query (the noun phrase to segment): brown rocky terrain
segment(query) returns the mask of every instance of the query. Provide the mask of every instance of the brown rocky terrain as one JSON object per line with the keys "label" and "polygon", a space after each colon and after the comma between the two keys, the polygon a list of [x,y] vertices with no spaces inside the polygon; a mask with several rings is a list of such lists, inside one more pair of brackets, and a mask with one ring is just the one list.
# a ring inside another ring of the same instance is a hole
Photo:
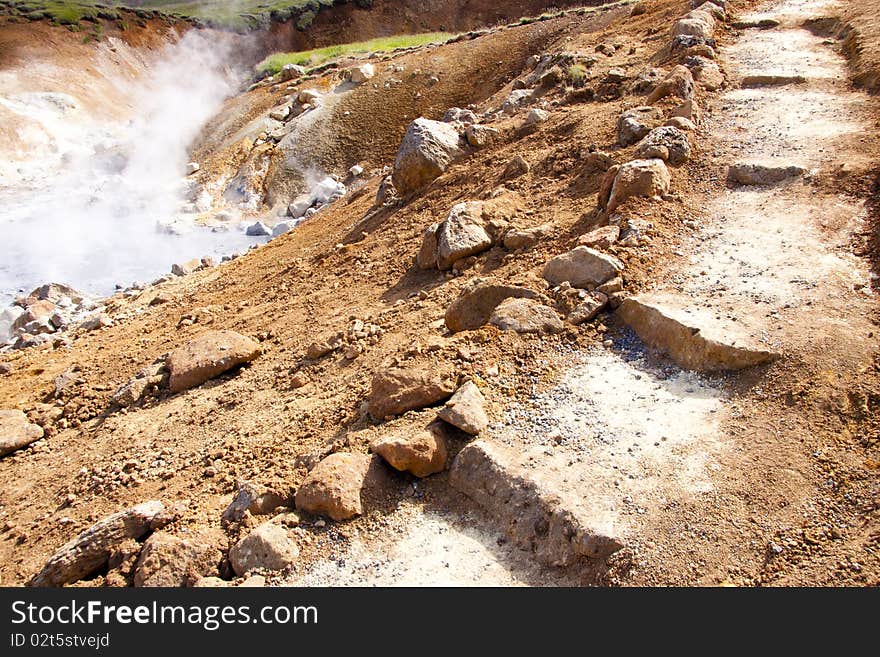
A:
{"label": "brown rocky terrain", "polygon": [[[302,189],[302,170],[286,168],[285,142],[252,125],[281,104],[304,112],[279,122],[296,137],[297,157],[347,181],[346,194],[291,230],[238,258],[108,299],[108,322],[68,331],[69,339],[0,354],[0,408],[26,412],[26,444],[0,459],[0,582],[5,585],[233,585],[256,573],[272,584],[731,585],[877,585],[880,575],[878,506],[878,367],[876,343],[877,99],[853,84],[871,89],[878,41],[872,5],[818,0],[729,1],[696,9],[689,0],[647,0],[556,12],[545,20],[494,27],[445,44],[369,58],[376,75],[356,86],[344,74],[362,58],[303,78],[269,79],[230,100],[192,149],[204,183],[256,170],[248,179],[268,210],[282,208]],[[299,93],[316,88],[325,103],[303,109]],[[817,34],[815,18],[836,18],[835,29]],[[425,138],[410,124],[427,118]]]}

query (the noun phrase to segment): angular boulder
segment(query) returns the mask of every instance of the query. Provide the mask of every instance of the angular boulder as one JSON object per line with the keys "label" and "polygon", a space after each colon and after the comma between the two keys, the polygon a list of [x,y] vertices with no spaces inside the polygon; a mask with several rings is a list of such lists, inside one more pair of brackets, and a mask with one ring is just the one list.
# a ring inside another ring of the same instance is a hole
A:
{"label": "angular boulder", "polygon": [[485,410],[486,399],[475,383],[468,381],[459,388],[437,415],[440,419],[471,435],[477,435],[488,427],[489,419]]}
{"label": "angular boulder", "polygon": [[621,165],[614,178],[609,195],[606,209],[610,214],[626,200],[634,196],[645,197],[658,197],[666,194],[669,190],[671,179],[670,173],[663,160],[655,158],[634,160]]}
{"label": "angular boulder", "polygon": [[486,230],[482,214],[483,203],[479,202],[468,202],[454,205],[447,218],[440,226],[437,232],[437,264],[440,270],[450,270],[455,262],[466,257],[480,253],[492,246],[492,239]]}
{"label": "angular boulder", "polygon": [[683,100],[687,100],[693,98],[695,89],[694,79],[690,70],[686,66],[680,65],[676,65],[664,79],[651,93],[647,99],[647,104],[650,105],[667,96],[675,96]]}
{"label": "angular boulder", "polygon": [[461,290],[456,300],[450,305],[445,314],[445,324],[450,331],[456,332],[476,329],[488,324],[493,311],[504,300],[510,298],[523,298],[540,299],[540,295],[533,291],[519,286],[507,285],[492,279],[475,279]]}
{"label": "angular boulder", "polygon": [[624,111],[618,119],[617,128],[618,142],[620,146],[625,147],[637,142],[648,134],[663,117],[662,111],[658,108],[647,106],[641,106]]}
{"label": "angular boulder", "polygon": [[220,551],[209,543],[194,539],[184,539],[162,532],[158,532],[151,535],[146,541],[139,557],[134,574],[134,583],[136,587],[181,587],[190,586],[203,577],[216,575],[222,558]]}
{"label": "angular boulder", "polygon": [[252,339],[230,330],[206,332],[170,354],[166,362],[169,373],[169,387],[172,392],[180,392],[199,385],[233,368],[255,360],[261,353],[260,345]]}
{"label": "angular boulder", "polygon": [[42,438],[44,434],[43,429],[38,425],[31,423],[23,412],[19,410],[0,410],[0,458],[23,448]]}
{"label": "angular boulder", "polygon": [[232,547],[229,552],[229,560],[236,574],[241,576],[254,569],[262,569],[272,571],[282,570],[294,564],[299,556],[299,549],[296,543],[290,538],[286,529],[278,524],[267,522],[257,527]]}
{"label": "angular boulder", "polygon": [[459,145],[460,135],[451,124],[420,118],[410,124],[398,152],[394,165],[392,176],[393,185],[399,194],[406,195],[421,188],[445,172],[451,163],[463,154]]}
{"label": "angular boulder", "polygon": [[548,261],[544,268],[542,275],[549,282],[554,285],[559,285],[564,282],[568,282],[572,287],[581,288],[589,288],[598,286],[616,277],[624,268],[623,263],[616,258],[585,246],[580,246]]}
{"label": "angular boulder", "polygon": [[385,477],[380,457],[353,453],[334,453],[322,460],[309,474],[296,491],[295,502],[296,508],[313,514],[326,516],[338,521],[349,519],[363,513],[363,497],[370,494],[381,485]]}
{"label": "angular boulder", "polygon": [[439,427],[430,426],[424,430],[409,434],[384,436],[374,441],[370,447],[371,451],[380,456],[390,465],[398,471],[407,472],[421,478],[443,471],[446,467],[448,456],[448,450],[444,433]]}
{"label": "angular boulder", "polygon": [[373,78],[376,74],[375,67],[370,63],[366,63],[350,69],[350,79],[352,83],[361,84]]}
{"label": "angular boulder", "polygon": [[674,23],[671,36],[676,37],[682,36],[697,37],[707,40],[711,39],[714,32],[714,25],[710,25],[700,16],[693,16],[680,19]]}
{"label": "angular boulder", "polygon": [[687,312],[674,302],[661,297],[643,295],[625,299],[618,311],[620,317],[647,345],[664,353],[682,368],[704,372],[737,370],[769,362],[777,358],[776,354],[752,343],[751,339],[735,327],[719,325],[711,316],[701,316],[696,312]]}
{"label": "angular boulder", "polygon": [[555,312],[547,306],[534,300],[525,298],[511,298],[505,300],[496,307],[490,318],[490,324],[502,330],[524,334],[533,333],[556,333],[562,331],[565,326]]}
{"label": "angular boulder", "polygon": [[454,391],[450,378],[445,372],[434,369],[410,369],[392,368],[377,372],[372,381],[371,392],[368,401],[368,412],[376,420],[380,421],[388,417],[400,415],[408,411],[420,409],[437,403],[450,397]]}
{"label": "angular boulder", "polygon": [[687,135],[676,127],[668,126],[662,126],[652,130],[639,143],[636,150],[637,157],[644,159],[658,158],[673,166],[679,166],[690,160],[691,148]]}

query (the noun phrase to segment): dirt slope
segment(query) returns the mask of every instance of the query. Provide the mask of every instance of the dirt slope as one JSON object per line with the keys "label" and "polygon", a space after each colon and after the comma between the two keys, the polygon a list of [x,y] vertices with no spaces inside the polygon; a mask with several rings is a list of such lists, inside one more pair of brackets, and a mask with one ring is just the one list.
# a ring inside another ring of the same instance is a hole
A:
{"label": "dirt slope", "polygon": [[[24,584],[59,546],[103,516],[149,498],[177,504],[181,515],[171,532],[214,530],[229,547],[249,523],[221,530],[220,517],[239,481],[251,479],[289,498],[319,457],[330,451],[365,452],[373,436],[425,425],[437,410],[417,411],[385,424],[371,422],[363,407],[373,373],[392,363],[445,366],[480,381],[490,404],[490,439],[516,447],[539,479],[624,536],[627,548],[599,568],[543,568],[509,543],[491,517],[449,487],[446,472],[421,481],[397,474],[371,511],[350,523],[327,523],[305,516],[295,532],[301,559],[280,581],[289,583],[678,584],[874,584],[878,583],[877,422],[876,311],[867,262],[853,255],[866,228],[865,198],[878,152],[875,100],[848,88],[842,56],[798,25],[834,5],[786,0],[766,3],[727,3],[736,11],[755,4],[782,24],[769,32],[718,27],[718,60],[728,79],[721,92],[697,91],[703,110],[691,162],[673,171],[672,191],[660,201],[636,200],[625,205],[626,218],[652,222],[648,240],[610,248],[625,264],[626,292],[663,289],[739,322],[783,352],[778,363],[738,375],[704,377],[682,371],[649,351],[611,315],[554,336],[529,337],[487,328],[449,335],[441,322],[461,286],[477,276],[491,275],[547,293],[539,272],[548,259],[571,248],[599,219],[595,199],[602,174],[586,167],[592,149],[607,151],[622,163],[635,155],[616,146],[617,115],[646,99],[633,93],[599,102],[557,87],[538,101],[551,116],[535,130],[520,130],[524,112],[498,123],[511,128],[511,138],[470,154],[413,199],[373,211],[380,175],[300,227],[239,259],[113,302],[114,327],[78,336],[71,348],[43,348],[3,355],[12,372],[0,376],[0,406],[46,415],[45,404],[62,410],[64,419],[47,421],[48,438],[0,461],[0,576],[3,584]],[[405,54],[393,64],[440,72],[441,91],[414,101],[424,82],[407,78],[391,95],[381,84],[348,96],[333,112],[341,126],[326,151],[329,166],[347,166],[349,148],[377,167],[389,163],[399,136],[416,111],[440,115],[443,103],[471,101],[480,111],[500,105],[527,50],[594,52],[599,44],[616,43],[615,54],[599,58],[591,86],[619,67],[632,79],[648,65],[671,66],[666,26],[690,9],[688,1],[650,0],[640,16],[623,10],[602,18],[577,15],[490,34],[472,42]],[[180,395],[166,395],[129,411],[110,410],[109,396],[136,371],[207,328],[229,328],[260,339],[265,353],[250,366]],[[444,218],[453,204],[494,196],[508,200],[511,225],[524,228],[550,223],[552,231],[532,249],[513,253],[496,246],[455,276],[416,269],[412,263],[426,225]],[[732,159],[768,157],[798,160],[811,171],[805,180],[763,191],[730,190],[723,181]],[[337,353],[312,363],[303,356],[311,342],[346,330],[354,318],[377,323],[385,333],[353,361]],[[739,77],[769,64],[807,78],[798,88],[737,89]],[[517,154],[531,165],[528,174],[504,180],[503,171]],[[76,380],[56,394],[55,378],[66,371]],[[359,132],[387,107],[380,129]],[[476,86],[466,82],[482,65],[489,71]],[[160,291],[169,302],[149,305]]]}

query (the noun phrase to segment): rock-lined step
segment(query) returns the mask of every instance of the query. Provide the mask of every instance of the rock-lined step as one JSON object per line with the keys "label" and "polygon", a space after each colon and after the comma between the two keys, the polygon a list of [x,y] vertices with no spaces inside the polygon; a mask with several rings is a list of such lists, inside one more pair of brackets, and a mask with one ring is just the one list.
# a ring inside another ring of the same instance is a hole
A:
{"label": "rock-lined step", "polygon": [[808,81],[803,75],[785,75],[763,74],[744,75],[739,85],[743,88],[749,88],[773,86],[784,86],[796,84],[804,84]]}
{"label": "rock-lined step", "polygon": [[737,163],[729,166],[728,173],[728,183],[743,185],[773,185],[794,178],[802,176],[807,172],[806,168],[795,165],[775,165],[756,163]]}
{"label": "rock-lined step", "polygon": [[771,29],[779,26],[780,22],[774,19],[766,18],[765,19],[743,20],[736,21],[731,24],[734,29]]}
{"label": "rock-lined step", "polygon": [[682,368],[704,372],[736,370],[769,362],[777,358],[777,354],[753,344],[751,339],[735,327],[723,325],[708,314],[701,316],[697,312],[681,310],[675,300],[661,296],[641,295],[625,299],[618,311],[620,317],[647,345],[664,353]]}
{"label": "rock-lined step", "polygon": [[497,519],[517,546],[533,552],[540,562],[554,566],[569,566],[582,559],[602,559],[622,548],[623,544],[619,539],[596,530],[564,505],[562,500],[530,477],[524,469],[517,465],[513,456],[502,446],[481,440],[467,445],[457,456],[450,471],[450,483],[452,487],[471,498]]}

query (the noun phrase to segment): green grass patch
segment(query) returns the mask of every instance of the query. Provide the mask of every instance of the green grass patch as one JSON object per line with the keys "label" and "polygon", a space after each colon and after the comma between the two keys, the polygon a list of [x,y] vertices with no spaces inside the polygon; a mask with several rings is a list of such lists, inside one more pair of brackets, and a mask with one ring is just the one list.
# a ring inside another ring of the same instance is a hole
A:
{"label": "green grass patch", "polygon": [[567,68],[566,72],[573,87],[582,87],[586,81],[588,72],[586,67],[582,64],[573,64]]}
{"label": "green grass patch", "polygon": [[[280,21],[299,18],[305,13],[313,19],[321,9],[332,6],[334,0],[105,0],[11,0],[12,5],[20,15],[35,18],[45,18],[63,25],[77,25],[81,21],[117,18],[117,8],[127,8],[137,13],[141,19],[162,15],[200,20],[214,26],[239,30],[268,25],[271,20]],[[355,0],[358,5],[362,5],[361,1]]]}
{"label": "green grass patch", "polygon": [[271,55],[257,66],[257,72],[271,75],[279,72],[286,64],[294,64],[307,67],[318,66],[329,61],[347,56],[377,52],[387,52],[402,48],[421,46],[433,43],[440,43],[452,38],[453,34],[445,32],[432,32],[412,35],[400,35],[389,37],[382,37],[366,41],[346,44],[342,44],[300,52],[278,53]]}

